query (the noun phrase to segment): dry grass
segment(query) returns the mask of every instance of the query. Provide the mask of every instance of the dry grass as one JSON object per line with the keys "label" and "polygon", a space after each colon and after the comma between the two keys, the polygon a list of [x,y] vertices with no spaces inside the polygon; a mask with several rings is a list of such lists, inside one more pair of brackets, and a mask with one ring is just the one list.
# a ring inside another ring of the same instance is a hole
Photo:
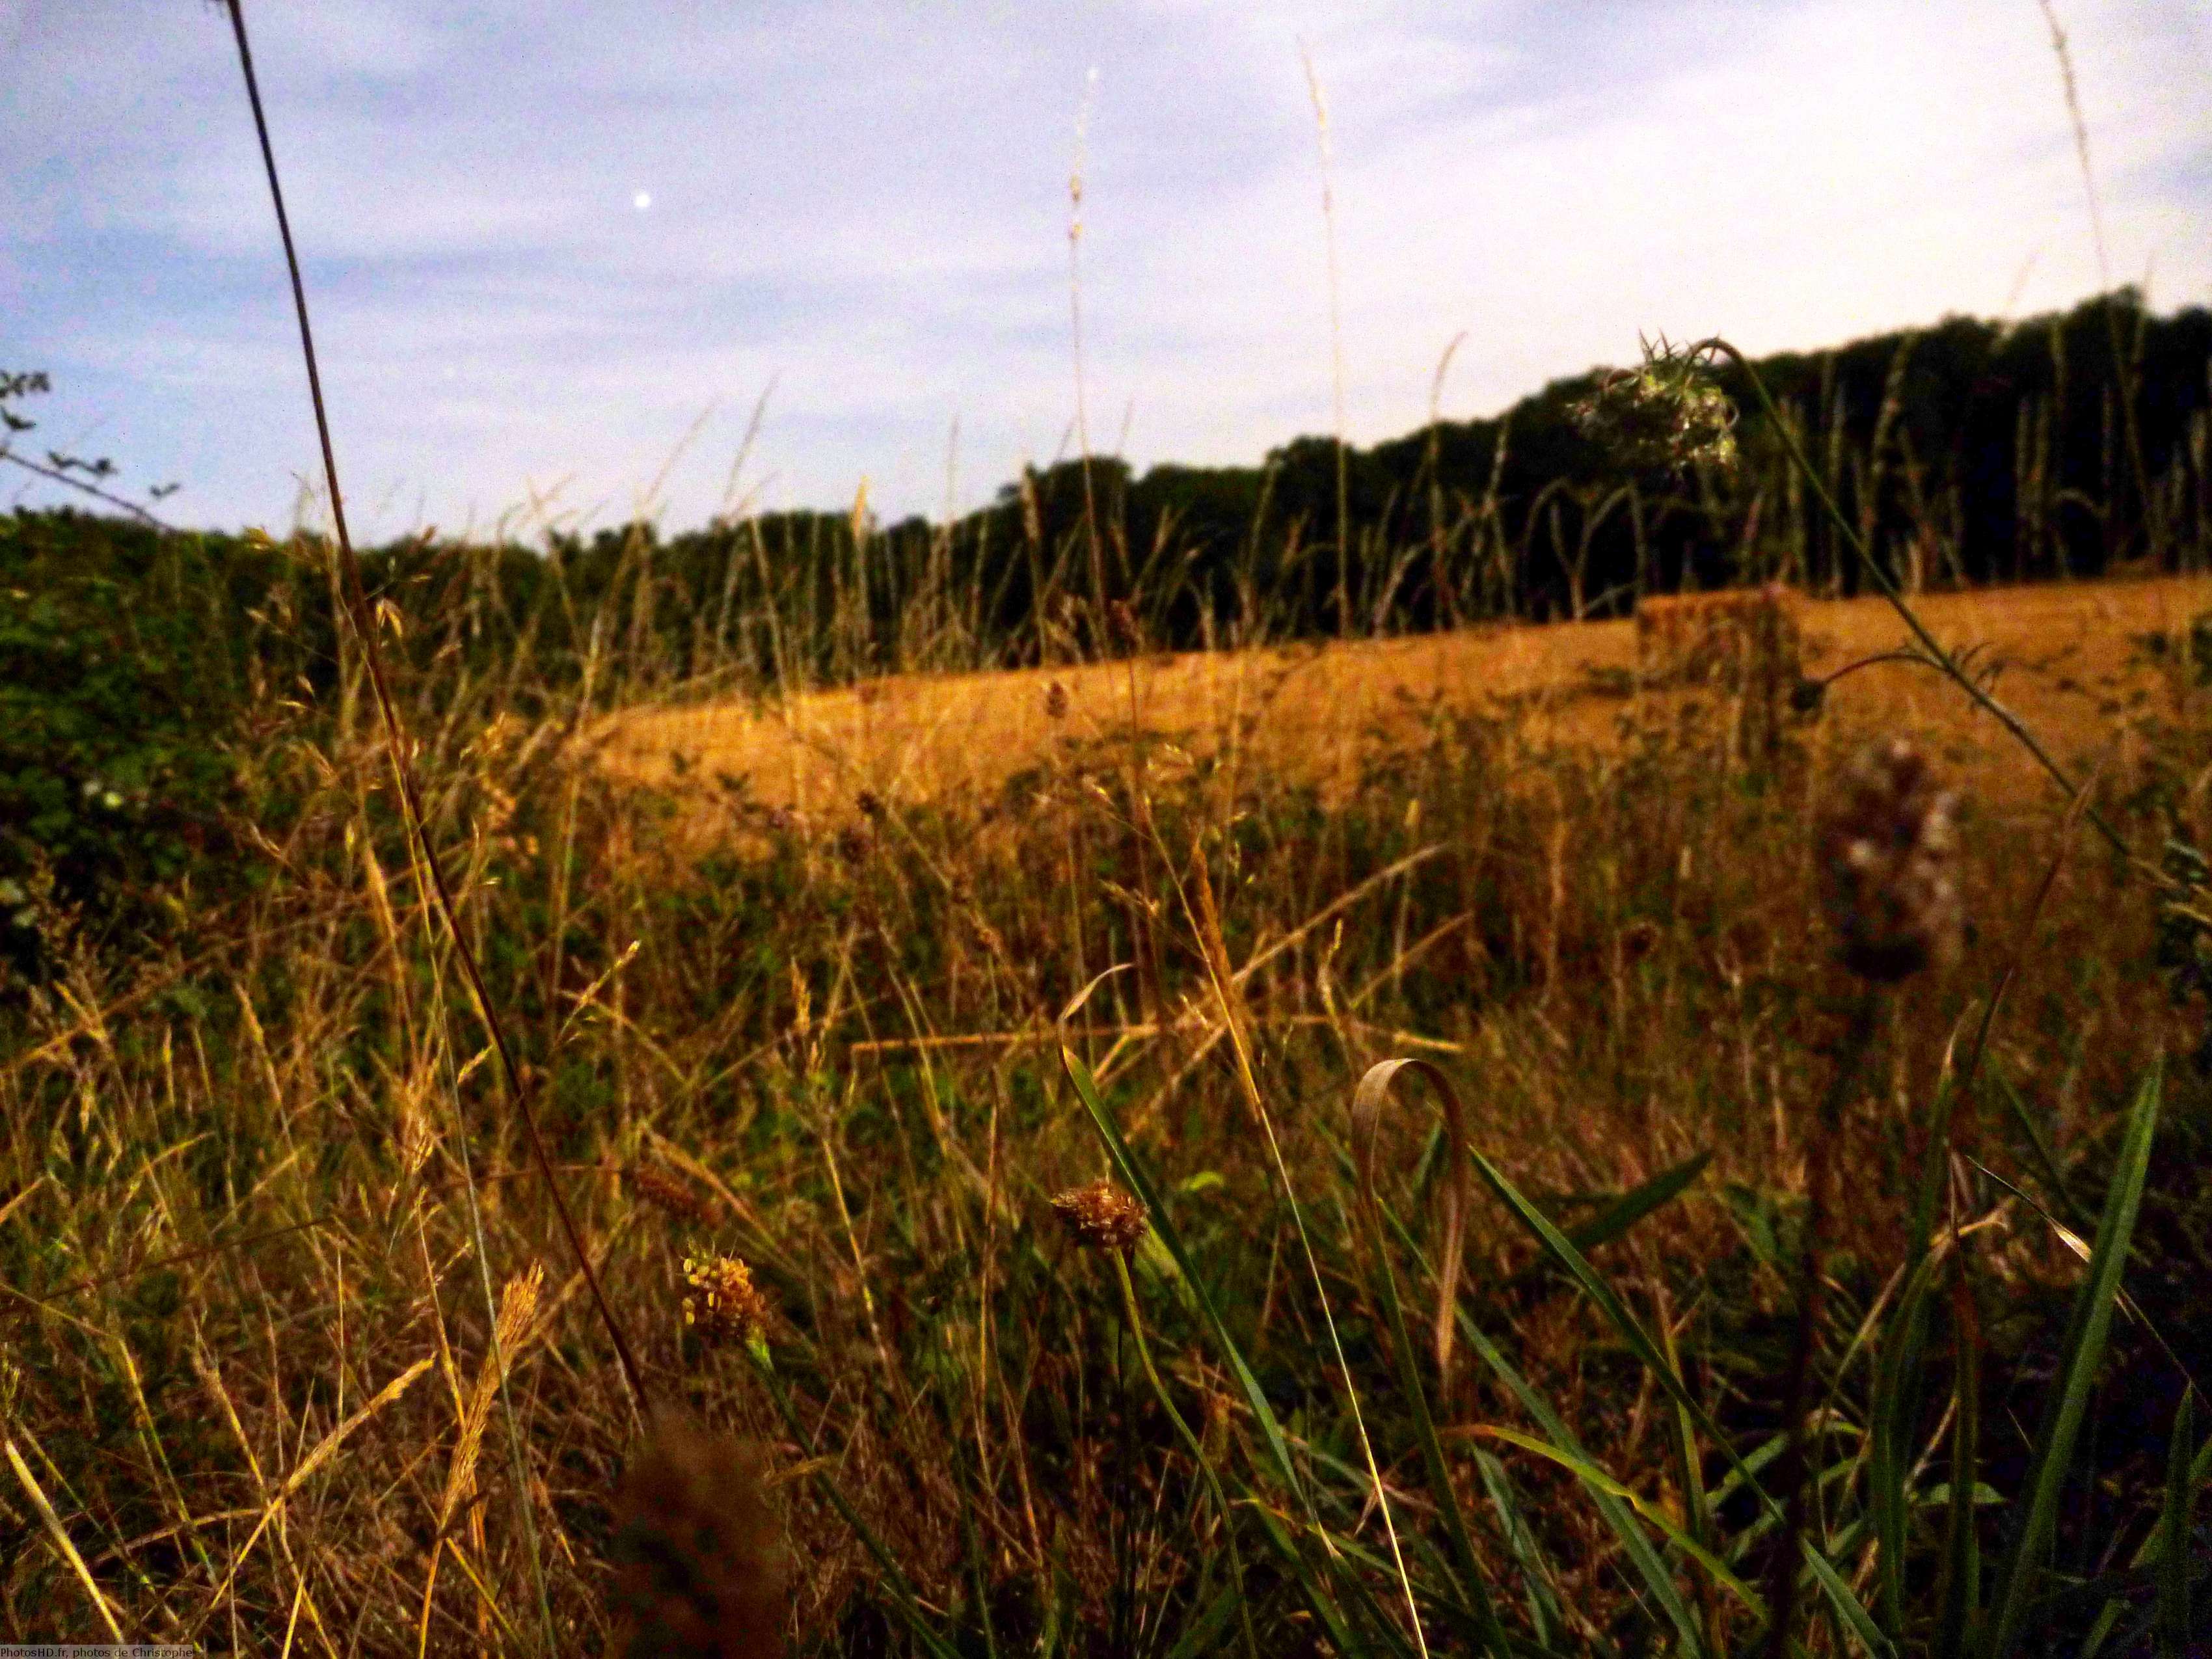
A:
{"label": "dry grass", "polygon": [[[1621,621],[1516,627],[1233,653],[1191,653],[1015,672],[899,677],[756,707],[724,704],[631,709],[611,720],[601,734],[606,763],[619,776],[658,784],[743,779],[749,799],[842,822],[861,793],[909,803],[988,800],[1017,775],[1048,764],[1067,738],[1100,741],[1128,732],[1133,696],[1139,727],[1196,757],[1217,756],[1316,786],[1340,801],[1373,756],[1406,746],[1440,715],[1513,710],[1536,738],[1604,745],[1617,742],[1624,702],[1662,714],[1707,695],[1693,686],[1639,684],[1637,624]],[[2002,668],[1997,692],[2063,757],[2100,757],[2120,717],[2159,695],[2159,680],[2131,644],[2143,634],[2175,631],[2212,603],[2212,578],[2152,579],[1929,594],[1916,602],[1930,629],[1952,648],[1976,647],[1980,665]],[[1831,714],[1850,726],[1909,734],[1961,769],[1983,801],[2044,799],[2031,763],[1952,688],[1920,667],[1886,665],[1852,674],[1829,694]],[[1893,611],[1877,596],[1840,601],[1802,600],[1806,671],[1815,677],[1911,643]]]}
{"label": "dry grass", "polygon": [[[1865,1088],[1843,1106],[1842,1163],[1856,1183],[1834,1227],[1837,1319],[1859,1319],[1895,1259],[1906,1169],[1946,1044],[2024,945],[1990,1061],[2063,1162],[2098,1157],[2141,1066],[2186,1034],[2150,968],[2151,897],[2127,870],[2086,855],[2053,803],[1959,714],[1961,695],[1923,670],[1870,667],[1769,761],[1734,740],[1726,696],[1637,690],[1627,623],[1138,665],[1146,722],[1232,764],[1112,741],[1130,681],[1123,665],[985,680],[908,681],[766,716],[652,711],[623,717],[621,754],[641,773],[687,732],[709,748],[676,791],[565,756],[521,732],[424,755],[491,987],[540,1079],[548,1134],[656,1399],[764,1443],[795,1565],[788,1626],[810,1650],[903,1651],[889,1635],[883,1574],[799,1471],[836,1473],[936,1615],[1001,1650],[1127,1652],[1143,1631],[1194,1618],[1213,1509],[1131,1369],[1116,1302],[1061,1237],[1051,1197],[1097,1175],[1097,1143],[1058,1083],[1045,1023],[1104,968],[1079,1036],[1303,1444],[1356,1470],[1361,1459],[1282,1189],[1249,1113],[1263,1093],[1328,1285],[1379,1459],[1409,1481],[1401,1399],[1339,1207],[1352,1080],[1372,1060],[1418,1048],[1472,1086],[1470,1135],[1564,1220],[1700,1151],[1714,1164],[1691,1195],[1608,1249],[1607,1267],[1638,1307],[1673,1309],[1697,1386],[1754,1440],[1774,1412],[1791,1273],[1760,1230],[1786,1237],[1806,1185],[1808,1107],[1837,1034],[1817,881],[1819,813],[1866,728],[1894,723],[1962,752],[1964,961],[1884,1024]],[[552,1606],[563,1644],[593,1650],[607,1630],[615,1482],[636,1425],[542,1191],[487,1075],[365,750],[302,750],[285,880],[204,922],[189,954],[125,972],[89,958],[33,1012],[0,1074],[0,1262],[12,1442],[126,1633],[277,1651],[527,1651],[535,1618],[525,1540],[487,1422],[492,1342],[464,1198],[462,1135],[481,1186],[495,1285],[550,1269],[533,1315],[503,1333]],[[2102,762],[2105,800],[2140,846],[2169,822],[2203,833],[2202,694],[2178,671],[2130,665],[2127,638],[2182,626],[2212,590],[2176,581],[1936,598],[1937,633],[2014,662],[2000,686],[2060,747]],[[1669,1478],[1663,1413],[1493,1207],[1471,1216],[1464,1305],[1624,1480],[1658,1492]],[[1616,1554],[1556,1470],[1506,1449],[1572,1642],[1633,1626]],[[20,1475],[1,1492],[0,1629],[13,1638],[106,1634]],[[1157,1268],[1132,1264],[1165,1385],[1230,1467],[1254,1427]],[[736,1345],[710,1347],[683,1323],[685,1263],[731,1255],[750,1264],[759,1319],[805,1438],[769,1402]],[[703,857],[696,785],[733,763],[787,778],[814,750],[849,746],[844,780]],[[2025,1304],[2073,1261],[2033,1213],[1998,1194],[1973,1216],[1980,1271]],[[1870,605],[1816,608],[1816,668],[1897,641]],[[1434,1405],[1446,1427],[1522,1421],[1513,1399],[1463,1362]],[[1220,955],[1194,934],[1174,887],[1195,842],[1222,891]],[[1272,1569],[1253,1578],[1252,1613],[1269,1652],[1313,1650]],[[2000,1097],[1977,1098],[1966,1145],[2032,1184]],[[1385,1548],[1360,1477],[1323,1472],[1330,1524]],[[1217,969],[1253,1031],[1255,1083],[1228,1064]],[[1421,1129],[1389,1132],[1385,1171],[1412,1169]],[[1486,1504],[1470,1442],[1453,1466],[1469,1510]],[[1435,1518],[1415,1497],[1391,1500],[1418,1539]],[[1419,1239],[1431,1237],[1399,1176],[1385,1176]]]}

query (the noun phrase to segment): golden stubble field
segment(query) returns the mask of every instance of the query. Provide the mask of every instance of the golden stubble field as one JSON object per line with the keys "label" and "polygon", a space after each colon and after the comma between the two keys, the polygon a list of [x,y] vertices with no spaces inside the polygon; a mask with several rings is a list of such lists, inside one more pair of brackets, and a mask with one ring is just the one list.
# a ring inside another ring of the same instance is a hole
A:
{"label": "golden stubble field", "polygon": [[[1463,711],[1520,715],[1524,737],[1595,745],[1613,741],[1626,712],[1649,716],[1692,700],[1716,701],[1711,689],[1641,685],[1632,621],[1479,628],[1437,635],[1210,653],[1161,654],[1125,662],[986,673],[893,678],[775,702],[674,705],[624,711],[599,731],[600,754],[615,775],[642,782],[743,781],[752,801],[833,820],[851,813],[862,791],[891,801],[985,802],[1017,773],[1047,763],[1063,743],[1127,734],[1132,722],[1194,757],[1213,755],[1340,793],[1381,753],[1408,742],[1438,715]],[[2148,635],[2179,641],[2191,618],[2212,607],[2212,576],[2075,583],[1925,595],[1915,605],[1939,641],[1996,674],[1993,690],[2063,761],[2083,772],[2124,757],[2137,716],[2160,714],[2175,684],[2141,647]],[[1988,805],[2047,787],[2018,746],[1947,680],[1919,665],[1889,662],[1850,672],[1829,690],[1820,719],[1833,730],[1905,732],[1939,751]],[[1901,619],[1880,597],[1804,603],[1805,672],[1817,678],[1910,642]]]}

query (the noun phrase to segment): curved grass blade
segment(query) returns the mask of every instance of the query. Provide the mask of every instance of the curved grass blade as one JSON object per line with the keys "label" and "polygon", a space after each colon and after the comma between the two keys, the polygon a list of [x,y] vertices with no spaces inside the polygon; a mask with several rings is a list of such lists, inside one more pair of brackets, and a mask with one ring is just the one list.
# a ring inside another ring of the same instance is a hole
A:
{"label": "curved grass blade", "polygon": [[2144,1186],[2162,1092],[2163,1065],[2154,1063],[2141,1086],[2111,1181],[2087,1273],[2075,1299],[2061,1350],[2057,1386],[2052,1391],[2032,1455],[2020,1523],[2001,1571],[1988,1625],[1987,1659],[2008,1659],[2023,1633],[2031,1600],[2030,1588],[2054,1527],[2058,1497],[2087,1405],[2090,1387],[2102,1354]]}
{"label": "curved grass blade", "polygon": [[1166,1659],[1194,1659],[1219,1650],[1225,1627],[1243,1605],[1243,1586],[1232,1581],[1215,1596],[1184,1631],[1167,1655]]}
{"label": "curved grass blade", "polygon": [[[1677,1490],[1680,1494],[1687,1534],[1702,1547],[1711,1550],[1713,1543],[1711,1513],[1705,1504],[1701,1459],[1694,1420],[1677,1402],[1671,1406],[1672,1434],[1668,1437]],[[1680,1375],[1683,1370],[1673,1317],[1662,1297],[1658,1310],[1658,1328],[1664,1356],[1670,1369]],[[1717,1651],[1725,1650],[1724,1632],[1710,1584],[1699,1585],[1711,1643]]]}
{"label": "curved grass blade", "polygon": [[1279,1479],[1318,1528],[1320,1523],[1279,1423],[1254,1373],[1231,1335],[1152,1180],[1128,1147],[1112,1115],[1101,1098],[1089,1068],[1066,1042],[1059,1044],[1062,1066],[1121,1176],[1146,1205],[1152,1230],[1168,1251],[1194,1297],[1200,1316],[1258,1424]]}
{"label": "curved grass blade", "polygon": [[1312,1577],[1310,1565],[1282,1524],[1282,1518],[1267,1504],[1254,1498],[1250,1505],[1258,1518],[1264,1535],[1280,1559],[1306,1590],[1309,1605],[1339,1654],[1349,1657],[1363,1651],[1345,1623],[1342,1611]]}
{"label": "curved grass blade", "polygon": [[[1425,1605],[1479,1639],[1482,1639],[1473,1608],[1425,1589],[1419,1592]],[[1340,1534],[1331,1534],[1331,1542],[1358,1565],[1379,1575],[1389,1576],[1395,1572],[1390,1563],[1362,1543]],[[1505,1638],[1507,1654],[1524,1659],[1565,1659],[1553,1647],[1507,1633]]]}
{"label": "curved grass blade", "polygon": [[[1593,1503],[1621,1545],[1643,1586],[1673,1623],[1685,1653],[1700,1656],[1706,1652],[1703,1637],[1670,1571],[1625,1503],[1607,1492],[1592,1490]],[[1459,1334],[1515,1395],[1553,1443],[1587,1461],[1589,1455],[1551,1407],[1486,1336],[1463,1304],[1455,1301],[1451,1305]],[[1428,1079],[1445,1104],[1449,1120],[1464,1121],[1455,1087],[1447,1073],[1425,1060],[1389,1060],[1370,1069],[1358,1091],[1386,1088],[1399,1072],[1411,1066]],[[1410,1255],[1419,1253],[1395,1216],[1389,1218]],[[1469,1145],[1462,1146],[1469,1164],[1487,1165]]]}
{"label": "curved grass blade", "polygon": [[[2117,1599],[2107,1601],[2082,1649],[2080,1659],[2094,1659],[2126,1609],[2126,1604]],[[2162,1559],[2164,1528],[2155,1529],[2143,1540],[2130,1563],[2129,1573],[2136,1574],[2149,1567],[2154,1569]],[[2197,1451],[2189,1468],[2187,1480],[2191,1497],[2212,1480],[2212,1440],[2208,1440]],[[2168,1503],[2172,1502],[2169,1465]]]}
{"label": "curved grass blade", "polygon": [[1125,1256],[1112,1252],[1113,1265],[1129,1328],[1145,1373],[1162,1407],[1189,1452],[1219,1513],[1231,1571],[1231,1588],[1238,1592],[1237,1611],[1243,1615],[1241,1632],[1249,1659],[1258,1659],[1257,1642],[1249,1620],[1249,1606],[1241,1599],[1245,1576],[1235,1533],[1235,1518],[1228,1499],[1204,1446],[1175,1405],[1152,1360]]}

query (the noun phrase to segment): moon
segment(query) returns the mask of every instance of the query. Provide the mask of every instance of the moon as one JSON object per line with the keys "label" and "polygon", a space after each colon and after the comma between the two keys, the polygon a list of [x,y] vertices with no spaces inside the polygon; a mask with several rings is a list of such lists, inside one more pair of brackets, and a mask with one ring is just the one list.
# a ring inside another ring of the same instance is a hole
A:
{"label": "moon", "polygon": [[633,206],[635,210],[641,212],[648,210],[652,207],[653,198],[651,193],[644,189],[635,191],[632,199]]}

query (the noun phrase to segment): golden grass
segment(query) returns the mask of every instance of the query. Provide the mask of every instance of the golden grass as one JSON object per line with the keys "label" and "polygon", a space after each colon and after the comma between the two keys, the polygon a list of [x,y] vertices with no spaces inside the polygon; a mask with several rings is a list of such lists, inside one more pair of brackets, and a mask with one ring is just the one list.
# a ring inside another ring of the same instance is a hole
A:
{"label": "golden grass", "polygon": [[[1142,729],[1199,756],[1219,756],[1316,785],[1333,800],[1359,779],[1363,760],[1407,740],[1439,711],[1517,709],[1532,738],[1608,744],[1627,703],[1676,707],[1711,693],[1696,688],[1636,686],[1637,640],[1632,620],[1491,628],[1423,636],[998,672],[892,678],[757,708],[730,703],[625,710],[602,728],[603,761],[617,777],[659,785],[683,772],[709,781],[742,777],[756,802],[836,818],[854,814],[860,793],[908,802],[986,799],[1020,771],[1047,764],[1061,740],[1127,734],[1133,698]],[[1980,666],[2000,668],[1995,691],[2066,760],[2092,763],[2110,746],[2117,717],[2155,695],[2160,681],[2132,643],[2139,635],[2176,629],[2212,603],[2212,577],[2176,577],[1930,594],[1917,602],[1931,630],[1954,650],[1976,646]],[[1873,666],[1842,679],[1827,696],[1828,718],[1916,738],[1947,757],[1987,805],[2040,788],[2031,762],[1951,686],[1927,670],[1901,664]],[[1806,603],[1806,672],[1816,677],[1910,643],[1902,623],[1881,598]],[[1064,691],[1065,716],[1050,713],[1054,684]]]}

